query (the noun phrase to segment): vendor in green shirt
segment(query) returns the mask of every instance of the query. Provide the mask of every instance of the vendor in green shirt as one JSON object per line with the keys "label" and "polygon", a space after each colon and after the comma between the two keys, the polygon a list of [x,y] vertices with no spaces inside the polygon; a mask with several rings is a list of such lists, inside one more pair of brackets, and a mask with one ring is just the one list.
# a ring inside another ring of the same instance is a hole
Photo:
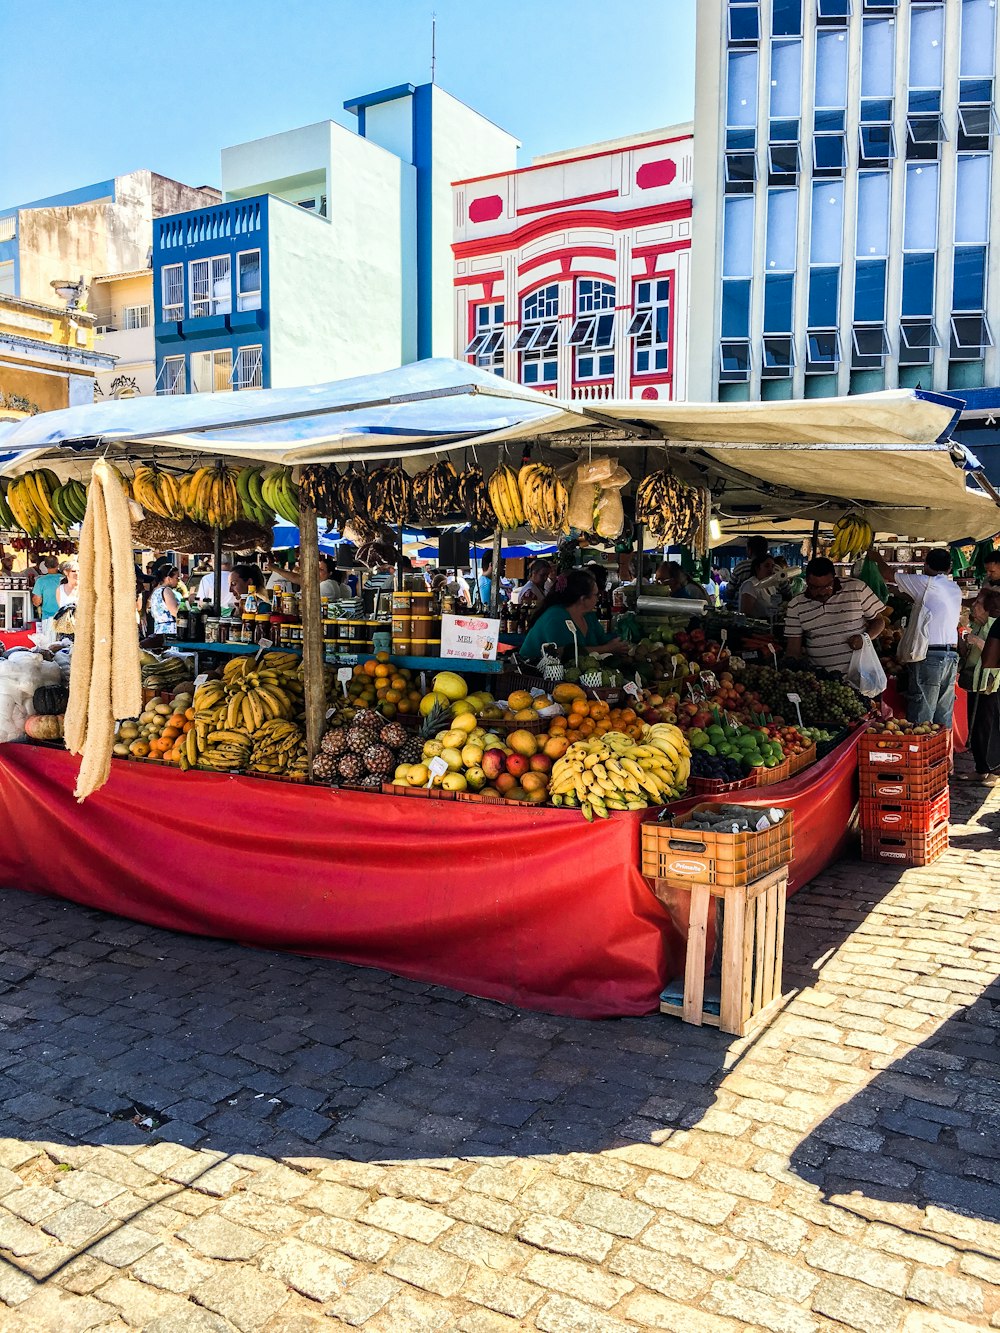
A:
{"label": "vendor in green shirt", "polygon": [[[528,661],[539,661],[543,644],[552,643],[561,649],[571,647],[575,635],[579,651],[582,655],[588,649],[598,648],[609,653],[627,653],[630,645],[603,630],[595,612],[599,596],[598,586],[592,574],[583,569],[575,569],[558,576],[552,589],[541,604],[532,622],[519,654]],[[565,660],[572,661],[572,654],[564,655]]]}

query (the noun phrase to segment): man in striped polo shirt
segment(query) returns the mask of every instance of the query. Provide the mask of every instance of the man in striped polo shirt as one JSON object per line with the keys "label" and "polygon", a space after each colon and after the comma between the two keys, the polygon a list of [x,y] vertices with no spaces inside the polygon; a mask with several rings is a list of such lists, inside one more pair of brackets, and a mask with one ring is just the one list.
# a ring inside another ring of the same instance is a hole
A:
{"label": "man in striped polo shirt", "polygon": [[789,601],[785,622],[786,649],[789,656],[797,659],[804,655],[813,667],[842,674],[847,671],[853,652],[862,647],[862,635],[867,634],[874,640],[884,631],[884,605],[866,584],[855,578],[838,579],[833,562],[823,556],[810,561],[805,569],[806,591]]}

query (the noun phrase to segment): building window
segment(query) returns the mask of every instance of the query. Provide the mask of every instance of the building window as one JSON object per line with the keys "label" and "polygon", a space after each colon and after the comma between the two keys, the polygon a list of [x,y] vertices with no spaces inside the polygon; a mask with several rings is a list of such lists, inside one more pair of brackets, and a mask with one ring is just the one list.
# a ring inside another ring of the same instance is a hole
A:
{"label": "building window", "polygon": [[768,162],[769,169],[768,184],[773,185],[784,185],[795,184],[800,168],[798,140],[799,140],[799,122],[795,120],[771,122],[769,131]]}
{"label": "building window", "polygon": [[257,249],[245,252],[240,252],[237,256],[237,311],[253,311],[261,308],[262,283],[261,276],[261,251]]}
{"label": "building window", "polygon": [[888,256],[890,180],[888,172],[863,172],[858,175],[857,220],[856,231],[856,256],[859,260],[874,257],[882,259]]}
{"label": "building window", "polygon": [[993,339],[985,316],[982,312],[975,314],[953,314],[951,318],[951,334],[950,359],[954,361],[974,361],[982,359],[986,348],[993,345]]}
{"label": "building window", "polygon": [[852,5],[851,0],[817,0],[817,24],[829,27],[839,27],[846,26],[852,12]]}
{"label": "building window", "polygon": [[862,30],[862,65],[861,92],[862,98],[891,98],[894,90],[895,74],[895,24],[888,19],[865,19]]}
{"label": "building window", "polygon": [[959,96],[957,148],[959,152],[989,152],[992,145],[992,136],[996,121],[996,114],[993,107],[993,79],[961,79]]}
{"label": "building window", "polygon": [[939,167],[937,163],[908,164],[906,171],[903,236],[903,251],[934,251],[937,246],[938,186]]}
{"label": "building window", "polygon": [[768,273],[777,272],[793,273],[795,266],[798,192],[794,189],[773,189],[768,191],[765,245],[765,267]]}
{"label": "building window", "polygon": [[885,311],[886,260],[858,260],[855,271],[854,318],[856,323],[884,323]]}
{"label": "building window", "polygon": [[748,340],[723,340],[720,344],[720,364],[719,381],[725,383],[736,383],[749,381],[750,375],[750,345]]}
{"label": "building window", "polygon": [[753,271],[753,256],[755,203],[753,198],[739,197],[725,199],[724,210],[722,272],[723,278],[751,278]]}
{"label": "building window", "polygon": [[802,43],[800,39],[773,41],[771,60],[770,114],[772,118],[789,119],[798,118],[802,91],[801,65],[802,61]]}
{"label": "building window", "polygon": [[772,36],[800,36],[802,32],[802,0],[772,0]]}
{"label": "building window", "polygon": [[522,299],[522,326],[514,347],[521,355],[521,381],[526,384],[555,384],[558,377],[558,321],[559,287],[557,282],[538,289]]}
{"label": "building window", "polygon": [[859,135],[860,145],[859,168],[888,166],[895,155],[895,142],[892,121],[892,99],[865,99],[861,105]]}
{"label": "building window", "polygon": [[858,370],[882,369],[889,350],[888,340],[884,324],[855,324],[852,331],[853,352],[851,369]]}
{"label": "building window", "polygon": [[577,379],[609,378],[614,375],[614,362],[615,285],[611,283],[595,279],[579,278],[576,284],[576,319],[570,334],[569,343],[575,350],[576,363],[575,372]]}
{"label": "building window", "polygon": [[957,159],[955,245],[985,245],[989,240],[991,159],[988,154],[960,154]]}
{"label": "building window", "polygon": [[185,360],[183,356],[167,357],[163,361],[156,385],[156,393],[160,395],[174,395],[186,393]]}
{"label": "building window", "polygon": [[746,43],[757,43],[760,35],[760,17],[758,0],[733,0],[729,5],[729,40],[731,44]]}
{"label": "building window", "polygon": [[230,313],[232,308],[231,277],[231,257],[227,255],[191,261],[189,265],[189,315],[191,319]]}
{"label": "building window", "polygon": [[124,306],[121,313],[122,329],[127,330],[144,329],[150,327],[151,319],[151,309],[149,305]]}
{"label": "building window", "polygon": [[725,192],[726,196],[752,194],[756,177],[755,131],[728,131],[727,136],[727,150],[725,156]]}
{"label": "building window", "polygon": [[661,278],[636,282],[634,293],[634,314],[627,333],[633,339],[633,370],[636,375],[670,371],[670,278]]}
{"label": "building window", "polygon": [[233,374],[233,354],[231,349],[217,349],[219,350],[192,353],[190,358],[191,380],[191,388],[193,393],[209,393],[231,390]]}
{"label": "building window", "polygon": [[504,323],[504,303],[485,302],[477,305],[474,310],[474,334],[464,352],[476,366],[493,371],[499,375],[503,374],[505,334]]}
{"label": "building window", "polygon": [[161,292],[162,318],[164,322],[182,321],[184,313],[183,264],[173,264],[161,268]]}
{"label": "building window", "polygon": [[814,105],[818,108],[844,110],[847,103],[848,71],[848,45],[846,33],[841,30],[820,31],[817,36],[815,80],[816,84]]}
{"label": "building window", "polygon": [[993,78],[994,72],[995,24],[995,0],[963,0],[961,11],[960,75],[963,79],[979,77]]}
{"label": "building window", "polygon": [[794,273],[767,273],[764,278],[764,305],[763,328],[764,333],[790,334],[792,330],[792,317],[794,290]]}
{"label": "building window", "polygon": [[808,308],[808,325],[810,330],[824,330],[837,327],[839,323],[839,266],[812,266],[809,271]]}
{"label": "building window", "polygon": [[749,338],[751,285],[751,279],[725,279],[722,286],[721,336],[723,340],[743,340]]}
{"label": "building window", "polygon": [[908,160],[938,160],[939,148],[945,137],[943,120],[940,113],[941,95],[939,90],[910,91],[908,102],[906,156]]}
{"label": "building window", "polygon": [[810,263],[816,265],[840,265],[842,256],[844,204],[844,184],[842,180],[814,183],[812,190],[810,242]]}
{"label": "building window", "polygon": [[944,36],[944,8],[942,4],[911,5],[909,56],[909,87],[916,89],[940,89],[942,85]]}
{"label": "building window", "polygon": [[839,336],[835,328],[815,329],[810,328],[807,332],[805,373],[834,373],[840,364],[840,351]]}
{"label": "building window", "polygon": [[758,64],[758,53],[756,49],[730,51],[728,55],[727,90],[727,127],[752,128],[756,125]]}
{"label": "building window", "polygon": [[763,341],[763,351],[761,369],[761,379],[771,379],[786,378],[791,375],[794,368],[793,341],[790,336],[764,336]]}
{"label": "building window", "polygon": [[232,386],[235,390],[239,391],[263,388],[262,361],[262,345],[252,345],[238,348],[231,378]]}
{"label": "building window", "polygon": [[0,262],[0,295],[13,295],[15,290],[14,260]]}
{"label": "building window", "polygon": [[932,363],[934,350],[940,343],[932,318],[916,318],[908,317],[901,319],[900,327],[899,360],[901,365],[928,365]]}

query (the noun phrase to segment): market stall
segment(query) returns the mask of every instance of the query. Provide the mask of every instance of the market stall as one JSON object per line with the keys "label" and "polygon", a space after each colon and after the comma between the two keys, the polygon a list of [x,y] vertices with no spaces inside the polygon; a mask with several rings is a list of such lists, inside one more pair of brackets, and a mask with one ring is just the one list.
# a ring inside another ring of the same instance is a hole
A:
{"label": "market stall", "polygon": [[[302,390],[95,405],[30,420],[3,434],[8,474],[27,475],[42,464],[81,476],[104,453],[144,468],[168,459],[182,507],[213,528],[240,516],[232,493],[254,472],[298,519],[302,540],[301,652],[261,656],[248,640],[207,683],[182,680],[144,700],[143,715],[120,714],[110,778],[79,808],[71,798],[77,761],[64,753],[13,745],[0,746],[0,807],[13,834],[0,850],[0,877],[23,888],[56,893],[157,924],[365,963],[527,1006],[582,1016],[648,1012],[679,963],[684,941],[638,871],[639,826],[684,794],[692,752],[669,694],[650,723],[605,704],[603,672],[580,663],[569,692],[544,696],[550,730],[536,726],[532,699],[498,711],[496,700],[468,686],[436,703],[452,710],[413,752],[403,727],[414,674],[456,665],[436,657],[370,659],[384,692],[355,696],[355,717],[336,693],[335,670],[365,671],[367,664],[325,649],[316,567],[317,519],[349,503],[401,529],[392,501],[411,486],[423,512],[448,517],[451,491],[488,528],[540,536],[559,505],[556,467],[595,479],[591,512],[615,516],[616,476],[665,478],[643,494],[651,532],[665,495],[702,543],[714,513],[736,533],[754,513],[802,522],[854,512],[903,533],[983,536],[997,525],[996,505],[975,484],[976,462],[945,442],[956,402],[906,391],[825,403],[692,406],[602,402],[598,414],[505,383],[460,363],[430,362],[369,379]],[[739,794],[745,803],[787,806],[796,821],[790,889],[800,887],[841,852],[857,799],[853,733],[793,778]],[[706,690],[686,724],[720,727],[722,748],[740,746],[748,770],[784,769],[782,720],[726,721],[726,692],[736,688],[723,672],[716,695]],[[447,738],[463,698],[478,695],[472,751]],[[597,788],[572,779],[585,751],[605,774]],[[244,773],[303,779],[308,771],[326,787],[267,783]],[[455,800],[411,799],[436,781]],[[232,472],[205,457],[252,465]],[[593,455],[610,456],[607,471],[593,471]],[[171,810],[169,838],[160,834],[163,810]],[[55,813],[62,837],[45,841]],[[645,739],[662,726],[660,752]],[[378,719],[366,735],[357,713]],[[605,757],[604,736],[623,740]],[[688,661],[680,677],[707,664]],[[451,453],[465,468],[443,467]]]}

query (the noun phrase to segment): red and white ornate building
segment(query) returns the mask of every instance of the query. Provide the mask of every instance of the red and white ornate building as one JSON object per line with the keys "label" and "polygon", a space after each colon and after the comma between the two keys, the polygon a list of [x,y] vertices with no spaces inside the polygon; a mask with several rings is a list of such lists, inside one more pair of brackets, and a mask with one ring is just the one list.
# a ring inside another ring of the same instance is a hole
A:
{"label": "red and white ornate building", "polygon": [[686,398],[693,155],[692,127],[685,125],[540,158],[524,169],[455,182],[454,284],[458,357],[515,381],[568,398]]}

